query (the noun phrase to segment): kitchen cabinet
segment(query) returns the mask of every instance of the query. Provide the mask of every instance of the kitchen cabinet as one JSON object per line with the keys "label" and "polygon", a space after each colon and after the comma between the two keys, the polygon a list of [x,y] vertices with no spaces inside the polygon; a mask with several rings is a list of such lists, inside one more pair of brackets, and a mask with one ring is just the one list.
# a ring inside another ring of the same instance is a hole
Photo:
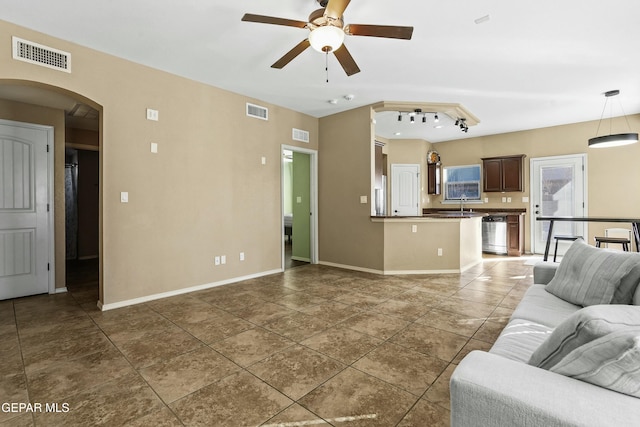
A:
{"label": "kitchen cabinet", "polygon": [[428,164],[427,167],[428,175],[427,184],[428,194],[435,195],[441,195],[441,162],[436,162],[438,163]]}
{"label": "kitchen cabinet", "polygon": [[507,215],[507,256],[521,256],[524,252],[524,223],[522,215]]}
{"label": "kitchen cabinet", "polygon": [[483,158],[483,192],[519,192],[523,191],[523,160],[525,155],[510,156]]}

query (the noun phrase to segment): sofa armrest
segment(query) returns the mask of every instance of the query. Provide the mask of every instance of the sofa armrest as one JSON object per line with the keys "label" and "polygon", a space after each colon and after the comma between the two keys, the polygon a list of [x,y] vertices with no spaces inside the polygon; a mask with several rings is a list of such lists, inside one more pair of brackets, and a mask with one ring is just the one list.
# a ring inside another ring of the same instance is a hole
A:
{"label": "sofa armrest", "polygon": [[450,383],[451,405],[451,427],[463,427],[544,426],[548,427],[585,426],[637,426],[640,419],[640,399],[612,391],[493,354],[476,350],[468,354],[461,362],[452,375]]}
{"label": "sofa armrest", "polygon": [[559,264],[552,262],[548,262],[542,261],[535,264],[533,269],[534,281],[535,284],[548,284],[554,276]]}

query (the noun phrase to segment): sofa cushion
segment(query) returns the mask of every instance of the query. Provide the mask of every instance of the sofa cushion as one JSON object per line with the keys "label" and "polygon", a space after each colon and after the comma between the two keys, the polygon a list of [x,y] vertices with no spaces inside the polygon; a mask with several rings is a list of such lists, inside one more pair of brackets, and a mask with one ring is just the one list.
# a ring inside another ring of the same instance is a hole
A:
{"label": "sofa cushion", "polygon": [[571,246],[563,258],[554,276],[545,289],[560,298],[577,305],[586,306],[601,304],[630,304],[640,280],[640,253],[625,252],[596,248],[585,243],[582,239],[578,239]]}
{"label": "sofa cushion", "polygon": [[544,343],[533,352],[529,364],[546,369],[550,368],[559,362],[572,351],[585,344],[617,330],[632,327],[640,327],[640,307],[628,305],[594,305],[577,311],[569,317],[557,327]]}
{"label": "sofa cushion", "polygon": [[628,328],[613,332],[575,349],[557,364],[549,369],[550,371],[587,382],[612,390],[640,398],[640,328]]}
{"label": "sofa cushion", "polygon": [[520,319],[527,320],[554,328],[561,323],[572,314],[583,307],[574,305],[559,298],[546,291],[545,285],[533,284],[526,292],[518,305],[512,314],[511,319]]}
{"label": "sofa cushion", "polygon": [[532,354],[551,334],[553,329],[547,326],[530,321],[516,319],[511,321],[503,330],[489,352],[505,357],[509,359],[527,363]]}

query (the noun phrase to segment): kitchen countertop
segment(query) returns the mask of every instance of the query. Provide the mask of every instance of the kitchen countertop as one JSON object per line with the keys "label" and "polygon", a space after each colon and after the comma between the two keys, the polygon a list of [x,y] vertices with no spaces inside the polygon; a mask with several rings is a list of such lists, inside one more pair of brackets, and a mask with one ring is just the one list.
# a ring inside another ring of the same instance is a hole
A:
{"label": "kitchen countertop", "polygon": [[421,216],[372,216],[371,219],[409,219],[432,218],[442,219],[461,218],[469,218],[482,217],[487,216],[487,213],[479,212],[469,212],[468,210],[463,212],[451,210],[452,211],[440,211],[425,213]]}
{"label": "kitchen countertop", "polygon": [[[478,213],[494,215],[522,215],[526,214],[526,208],[486,208],[478,207],[480,208],[471,207],[473,213]],[[458,209],[452,208],[449,209],[445,208],[441,209],[433,208],[423,208],[423,214],[441,214],[445,212],[459,212],[459,207]],[[465,207],[465,212],[469,211]]]}

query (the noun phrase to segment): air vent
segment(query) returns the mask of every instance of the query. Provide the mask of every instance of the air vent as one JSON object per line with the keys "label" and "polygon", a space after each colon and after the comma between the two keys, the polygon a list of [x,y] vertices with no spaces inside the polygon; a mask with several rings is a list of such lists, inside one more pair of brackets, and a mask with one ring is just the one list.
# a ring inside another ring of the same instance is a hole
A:
{"label": "air vent", "polygon": [[13,58],[17,60],[23,61],[70,73],[71,71],[71,54],[66,52],[12,36],[13,48]]}
{"label": "air vent", "polygon": [[264,107],[249,103],[247,103],[246,106],[246,112],[247,116],[264,120],[268,120],[268,109]]}
{"label": "air vent", "polygon": [[305,143],[309,143],[309,132],[307,131],[302,130],[294,128],[292,130],[292,139],[296,141],[304,142]]}

